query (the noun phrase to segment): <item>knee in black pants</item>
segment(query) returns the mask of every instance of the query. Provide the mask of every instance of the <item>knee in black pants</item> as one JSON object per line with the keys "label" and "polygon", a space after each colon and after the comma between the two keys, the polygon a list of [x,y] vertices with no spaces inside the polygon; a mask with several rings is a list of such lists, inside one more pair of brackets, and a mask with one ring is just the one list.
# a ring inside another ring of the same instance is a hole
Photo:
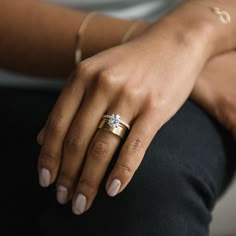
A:
{"label": "knee in black pants", "polygon": [[[59,209],[56,214],[51,211],[55,225],[44,224],[44,230],[49,230],[51,234],[43,234],[56,236],[65,235],[76,235],[80,233],[82,235],[106,235],[121,236],[130,235],[141,236],[145,235],[170,236],[204,236],[208,235],[208,228],[211,217],[211,210],[214,205],[217,196],[224,185],[227,174],[227,160],[221,138],[221,135],[209,117],[196,106],[189,102],[183,108],[164,128],[160,130],[154,139],[149,148],[140,167],[137,171],[131,182],[125,190],[115,198],[108,197],[105,191],[105,180],[103,183],[96,199],[92,207],[87,213],[82,216],[74,216],[68,208]],[[43,218],[44,223],[49,221],[50,210],[47,210]]]}

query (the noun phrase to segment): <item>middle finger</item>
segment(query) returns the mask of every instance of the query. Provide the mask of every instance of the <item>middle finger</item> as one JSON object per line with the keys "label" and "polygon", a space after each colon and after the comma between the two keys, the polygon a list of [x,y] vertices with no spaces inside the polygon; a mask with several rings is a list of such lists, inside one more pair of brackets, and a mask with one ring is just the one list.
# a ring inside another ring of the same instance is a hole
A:
{"label": "middle finger", "polygon": [[107,108],[107,102],[103,94],[98,92],[90,93],[88,92],[85,96],[82,104],[73,121],[65,138],[64,143],[63,154],[61,166],[59,173],[57,184],[57,199],[59,203],[64,204],[70,199],[72,195],[75,182],[77,179],[80,171],[82,167],[85,154],[90,141],[94,133],[100,120],[100,118]]}
{"label": "middle finger", "polygon": [[[85,211],[89,209],[96,195],[101,182],[105,174],[111,160],[121,141],[121,137],[103,129],[98,129],[88,149],[88,150],[84,167],[78,183],[78,185],[73,198],[73,209],[72,209],[75,214],[81,214]],[[134,116],[132,112],[127,112],[127,108],[125,108],[127,104],[123,107],[120,103],[119,106],[115,106],[111,109],[108,110],[108,114],[114,114],[115,110],[120,112],[118,113],[125,117],[125,122],[130,122]],[[128,130],[124,128],[125,132]]]}

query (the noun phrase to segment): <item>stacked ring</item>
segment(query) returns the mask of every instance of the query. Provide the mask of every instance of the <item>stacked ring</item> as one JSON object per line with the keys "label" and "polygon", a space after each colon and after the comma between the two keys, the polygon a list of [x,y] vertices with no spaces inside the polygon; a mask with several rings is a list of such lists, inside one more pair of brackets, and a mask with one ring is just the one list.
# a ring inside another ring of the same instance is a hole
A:
{"label": "stacked ring", "polygon": [[105,115],[103,116],[101,121],[98,127],[99,128],[112,133],[120,137],[121,138],[123,138],[128,130],[130,129],[130,125],[125,122],[121,120],[120,116],[117,114],[113,114],[111,115]]}

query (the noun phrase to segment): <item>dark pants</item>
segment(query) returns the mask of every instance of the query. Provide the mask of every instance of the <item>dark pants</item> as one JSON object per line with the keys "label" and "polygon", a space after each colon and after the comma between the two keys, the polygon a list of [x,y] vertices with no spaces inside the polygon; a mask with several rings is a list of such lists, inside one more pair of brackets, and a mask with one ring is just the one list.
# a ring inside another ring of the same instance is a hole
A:
{"label": "dark pants", "polygon": [[55,186],[45,190],[40,188],[38,184],[37,167],[37,158],[40,147],[36,143],[36,135],[43,125],[56,99],[58,92],[49,92],[32,90],[12,89],[1,89],[0,91],[1,124],[0,135],[1,140],[0,144],[1,172],[1,192],[4,199],[1,203],[3,207],[1,212],[4,217],[2,235],[26,235],[61,236],[92,236],[96,235],[111,236],[202,236],[208,235],[208,227],[211,220],[211,212],[217,199],[225,189],[231,178],[235,169],[236,151],[235,144],[231,136],[194,103],[188,101],[176,115],[159,131],[149,148],[141,165],[126,190],[112,199],[106,194],[103,182],[97,197],[91,209],[85,214],[81,216],[76,216],[71,213],[71,205],[61,206],[56,202],[55,193]]}

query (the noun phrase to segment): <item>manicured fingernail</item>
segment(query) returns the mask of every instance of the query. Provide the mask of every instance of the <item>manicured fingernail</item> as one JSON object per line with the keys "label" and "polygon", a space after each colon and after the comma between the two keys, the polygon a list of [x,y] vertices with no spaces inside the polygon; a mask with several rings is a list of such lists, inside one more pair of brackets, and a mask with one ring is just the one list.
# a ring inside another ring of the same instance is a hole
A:
{"label": "manicured fingernail", "polygon": [[87,203],[87,199],[86,198],[83,194],[79,193],[73,205],[73,209],[72,209],[75,214],[79,215],[83,213],[85,209]]}
{"label": "manicured fingernail", "polygon": [[39,172],[39,184],[43,187],[48,187],[50,184],[51,176],[49,170],[48,170],[44,168],[42,168]]}
{"label": "manicured fingernail", "polygon": [[118,194],[119,190],[121,186],[121,181],[117,179],[114,179],[111,183],[107,191],[108,195],[112,197],[113,197]]}
{"label": "manicured fingernail", "polygon": [[68,190],[65,186],[59,185],[57,188],[57,201],[61,204],[65,204],[67,202],[68,198]]}

